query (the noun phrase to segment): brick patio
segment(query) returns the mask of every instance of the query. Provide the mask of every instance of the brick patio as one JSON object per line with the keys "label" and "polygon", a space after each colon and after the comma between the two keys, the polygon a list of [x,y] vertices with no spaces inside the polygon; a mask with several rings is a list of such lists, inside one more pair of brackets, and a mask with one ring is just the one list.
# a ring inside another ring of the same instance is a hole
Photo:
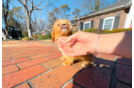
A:
{"label": "brick patio", "polygon": [[[2,88],[53,88],[132,88],[132,60],[130,59],[123,58],[119,56],[103,54],[97,54],[95,64],[96,62],[97,66],[88,68],[82,68],[80,61],[76,63],[71,66],[64,66],[61,64],[65,61],[59,59],[62,55],[58,49],[54,46],[15,46],[9,47],[11,46],[5,46],[7,47],[2,47]],[[110,60],[104,60],[104,58],[108,58]]]}

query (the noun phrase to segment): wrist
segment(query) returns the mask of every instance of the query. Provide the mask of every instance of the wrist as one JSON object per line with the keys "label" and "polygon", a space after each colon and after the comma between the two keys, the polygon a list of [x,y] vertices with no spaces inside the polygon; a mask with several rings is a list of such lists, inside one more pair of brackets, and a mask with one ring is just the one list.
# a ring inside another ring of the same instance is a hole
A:
{"label": "wrist", "polygon": [[[110,34],[102,34],[100,37],[96,51],[98,53],[102,53],[111,54],[115,54],[113,53],[116,48],[118,45],[122,40],[124,36],[124,34],[122,33],[114,33]],[[120,35],[120,36],[119,37],[119,35]]]}

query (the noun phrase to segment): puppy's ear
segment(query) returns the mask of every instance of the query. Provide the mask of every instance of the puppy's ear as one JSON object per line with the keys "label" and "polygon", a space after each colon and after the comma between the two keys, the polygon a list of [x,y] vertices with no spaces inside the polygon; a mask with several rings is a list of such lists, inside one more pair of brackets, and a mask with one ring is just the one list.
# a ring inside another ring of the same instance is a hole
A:
{"label": "puppy's ear", "polygon": [[52,34],[52,38],[51,38],[54,43],[55,39],[55,29],[53,27],[53,30],[51,34]]}

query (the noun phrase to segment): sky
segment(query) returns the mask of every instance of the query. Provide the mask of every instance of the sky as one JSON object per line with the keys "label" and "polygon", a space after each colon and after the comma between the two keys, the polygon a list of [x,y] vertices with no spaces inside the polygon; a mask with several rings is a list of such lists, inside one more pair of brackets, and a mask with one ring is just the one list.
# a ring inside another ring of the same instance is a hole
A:
{"label": "sky", "polygon": [[[82,9],[78,4],[75,4],[80,0],[59,0],[57,1],[53,4],[54,5],[48,6],[49,7],[42,9],[44,10],[33,11],[32,17],[33,19],[33,14],[36,14],[37,16],[37,18],[43,18],[44,20],[47,19],[47,15],[49,11],[53,10],[54,8],[59,7],[64,4],[67,4],[70,8],[70,14],[71,16],[69,18],[70,21],[73,17],[72,13],[75,9],[76,8],[77,8],[83,11],[84,10],[85,12],[89,12],[85,9]],[[14,6],[15,7],[19,6],[23,7],[21,3],[19,2],[17,1],[19,0],[13,0],[12,5],[10,7],[11,10]],[[44,2],[37,7],[41,8],[44,7],[46,5],[46,1],[48,0],[44,0]],[[42,1],[43,0],[35,0],[35,2],[36,6],[38,3]],[[84,15],[86,13],[81,13],[81,15]],[[106,0],[109,1],[111,2],[111,0]],[[23,11],[24,13],[24,8]],[[55,0],[51,0],[53,1]],[[30,7],[30,4],[29,5]]]}
{"label": "sky", "polygon": [[[64,4],[66,4],[71,8],[70,11],[71,17],[70,15],[70,20],[71,20],[73,16],[72,13],[76,7],[77,8],[80,9],[80,6],[74,3],[78,0],[59,0],[55,2],[54,5],[48,6],[48,7],[43,9],[43,10],[34,11],[32,15],[35,14],[39,17],[41,17],[45,19],[47,18],[47,16],[48,12],[52,10],[57,7],[59,7]],[[20,3],[16,0],[13,1],[15,2],[12,2],[12,6],[11,4],[10,9],[13,9],[13,7],[18,7],[19,6],[23,7],[21,3]],[[37,7],[41,8],[44,7],[46,5],[46,1],[48,0],[44,0],[45,1],[41,4],[39,4],[41,5]],[[35,0],[35,4],[37,4],[41,1],[43,0],[36,0]]]}

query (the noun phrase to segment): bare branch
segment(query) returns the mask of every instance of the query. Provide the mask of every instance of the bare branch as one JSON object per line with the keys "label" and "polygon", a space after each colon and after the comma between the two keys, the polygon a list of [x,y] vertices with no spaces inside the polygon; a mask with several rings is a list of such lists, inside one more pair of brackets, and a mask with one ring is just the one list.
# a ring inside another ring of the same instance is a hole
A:
{"label": "bare branch", "polygon": [[[16,15],[20,17],[21,18],[26,20],[26,18],[18,14],[14,13]],[[10,12],[10,11],[3,7],[4,10],[8,12]]]}
{"label": "bare branch", "polygon": [[17,0],[24,6],[25,6],[21,0]]}
{"label": "bare branch", "polygon": [[45,8],[50,5],[52,5],[55,1],[56,3],[56,0],[53,2],[49,4],[48,3],[49,0],[47,0],[47,3],[45,7],[41,8],[33,8],[36,10],[41,10]]}
{"label": "bare branch", "polygon": [[33,0],[31,0],[31,7],[30,12],[32,12],[33,8]]}
{"label": "bare branch", "polygon": [[[33,7],[35,8],[41,4],[44,0],[43,0],[38,4]],[[48,2],[50,0],[47,0],[47,4]]]}

